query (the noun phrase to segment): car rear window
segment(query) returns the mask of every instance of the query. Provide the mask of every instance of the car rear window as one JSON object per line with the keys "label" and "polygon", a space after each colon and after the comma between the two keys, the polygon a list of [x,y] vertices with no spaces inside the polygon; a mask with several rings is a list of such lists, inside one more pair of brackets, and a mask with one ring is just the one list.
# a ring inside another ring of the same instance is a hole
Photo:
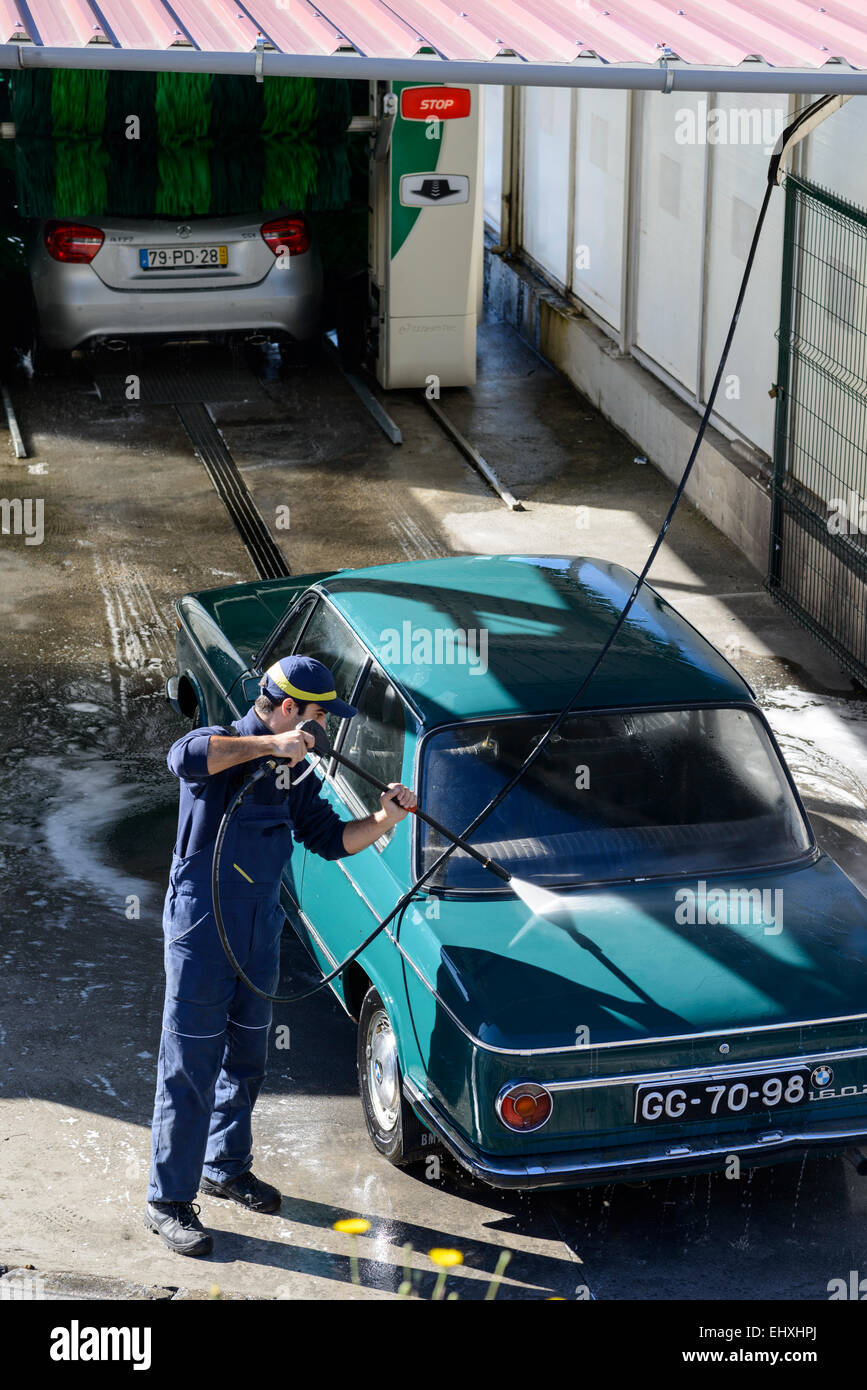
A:
{"label": "car rear window", "polygon": [[[812,838],[762,719],[750,710],[728,707],[578,714],[567,719],[526,774],[470,838],[476,848],[520,877],[548,886],[756,867],[794,860],[811,848]],[[521,765],[551,723],[551,718],[528,717],[457,726],[434,734],[426,741],[421,776],[422,809],[460,834]],[[456,849],[428,884],[460,890],[490,892],[496,881],[466,853]],[[426,870],[446,845],[441,836],[419,821],[421,867]]]}

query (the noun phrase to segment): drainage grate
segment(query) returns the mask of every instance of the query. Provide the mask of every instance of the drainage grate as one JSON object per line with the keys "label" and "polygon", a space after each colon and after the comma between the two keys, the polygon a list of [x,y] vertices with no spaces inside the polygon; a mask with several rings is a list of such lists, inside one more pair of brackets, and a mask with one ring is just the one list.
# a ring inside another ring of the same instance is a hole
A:
{"label": "drainage grate", "polygon": [[178,415],[219,496],[226,508],[261,579],[287,577],[290,572],[259,511],[209,411],[199,398],[194,402],[175,403]]}
{"label": "drainage grate", "polygon": [[[205,401],[224,402],[241,402],[263,399],[265,393],[253,372],[246,368],[186,366],[168,367],[137,366],[131,358],[123,368],[99,365],[92,374],[100,399],[107,404],[133,405],[139,403],[152,405],[169,404],[191,404]],[[139,394],[129,395],[130,387]],[[137,378],[137,382],[130,382],[131,377]]]}

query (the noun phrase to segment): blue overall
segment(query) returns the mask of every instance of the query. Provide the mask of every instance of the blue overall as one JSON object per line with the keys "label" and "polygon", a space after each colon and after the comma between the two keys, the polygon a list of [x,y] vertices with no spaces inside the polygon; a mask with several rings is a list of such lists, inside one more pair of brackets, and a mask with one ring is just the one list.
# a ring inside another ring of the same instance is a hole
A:
{"label": "blue overall", "polygon": [[[236,789],[265,759],[258,759],[210,776],[207,772],[207,748],[210,735],[265,735],[268,731],[253,710],[231,725],[195,729],[175,742],[166,761],[180,782],[179,822],[163,916],[166,987],[152,1133],[152,1159],[147,1201],[193,1201],[202,1175],[223,1184],[245,1173],[252,1165],[251,1114],[264,1077],[272,1007],[238,980],[226,957],[217,932],[211,893],[212,853],[221,818]],[[292,852],[292,838],[326,859],[343,857],[343,822],[320,795],[320,781],[312,772],[287,792],[270,771],[254,785],[232,817],[221,854],[220,903],[228,940],[242,969],[258,987],[273,994],[279,979],[279,946],[284,917],[279,895],[282,871]]]}

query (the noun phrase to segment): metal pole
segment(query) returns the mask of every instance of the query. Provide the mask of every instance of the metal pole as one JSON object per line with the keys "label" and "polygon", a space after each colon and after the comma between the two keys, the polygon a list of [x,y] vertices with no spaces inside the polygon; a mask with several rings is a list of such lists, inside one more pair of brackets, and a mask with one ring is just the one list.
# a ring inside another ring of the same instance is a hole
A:
{"label": "metal pole", "polygon": [[14,453],[16,458],[24,458],[28,456],[8,389],[3,385],[0,389],[8,427],[13,446]]}
{"label": "metal pole", "polygon": [[772,591],[779,585],[781,572],[781,558],[782,491],[788,463],[788,425],[791,417],[789,395],[789,370],[791,355],[791,325],[794,302],[795,248],[797,206],[796,183],[792,181],[785,185],[785,208],[783,242],[783,261],[781,279],[781,303],[777,379],[772,389],[776,396],[774,457],[769,539],[767,588]]}
{"label": "metal pole", "polygon": [[210,52],[189,48],[154,50],[116,48],[101,44],[78,48],[21,43],[0,45],[0,69],[51,68],[132,71],[181,71],[256,76],[299,76],[416,82],[571,87],[685,92],[780,93],[867,94],[867,72],[839,63],[812,69],[770,68],[747,62],[738,67],[678,66],[671,62],[656,65],[607,63],[594,59],[576,59],[569,63],[535,63],[517,59],[472,61],[417,57],[390,59],[349,54],[301,55],[265,50],[259,53]]}
{"label": "metal pole", "polygon": [[491,255],[508,255],[512,248],[511,236],[513,197],[513,147],[514,139],[515,91],[513,87],[503,87],[503,117],[501,139],[501,185],[499,243],[488,248]]}
{"label": "metal pole", "polygon": [[443,429],[464,456],[497,494],[511,511],[525,511],[524,506],[501,481],[495,471],[449,418],[438,403],[423,393],[422,398],[423,402],[433,414]]}

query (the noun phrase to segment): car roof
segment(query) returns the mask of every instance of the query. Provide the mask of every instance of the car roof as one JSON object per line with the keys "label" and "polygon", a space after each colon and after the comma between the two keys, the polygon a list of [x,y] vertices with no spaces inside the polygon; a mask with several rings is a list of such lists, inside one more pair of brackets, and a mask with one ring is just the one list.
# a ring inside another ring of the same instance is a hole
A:
{"label": "car roof", "polygon": [[[622,565],[589,557],[499,555],[438,558],[344,571],[318,582],[397,685],[418,708],[427,727],[486,715],[553,711],[567,704],[601,648],[638,577]],[[617,639],[575,707],[580,708],[695,702],[753,701],[750,688],[723,656],[649,585],[644,584]],[[459,629],[468,634],[465,650],[445,634]]]}

